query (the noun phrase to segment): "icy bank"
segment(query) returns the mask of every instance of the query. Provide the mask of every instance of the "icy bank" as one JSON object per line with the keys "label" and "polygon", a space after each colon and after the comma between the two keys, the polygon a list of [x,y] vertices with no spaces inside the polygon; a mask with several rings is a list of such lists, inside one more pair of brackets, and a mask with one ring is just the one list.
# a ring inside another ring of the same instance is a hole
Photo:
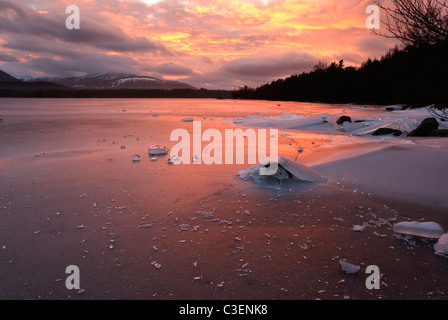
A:
{"label": "icy bank", "polygon": [[[361,191],[379,197],[421,204],[439,208],[448,208],[448,199],[445,194],[448,189],[448,138],[410,138],[405,135],[413,130],[426,118],[430,116],[426,108],[402,110],[385,111],[381,109],[358,110],[353,107],[349,107],[341,114],[324,114],[307,116],[294,114],[284,114],[278,117],[250,116],[235,121],[240,125],[254,127],[268,127],[289,130],[280,134],[291,141],[290,145],[299,144],[303,138],[324,141],[320,147],[315,146],[311,152],[299,155],[300,162],[344,188],[351,188],[355,192]],[[388,128],[403,131],[402,137],[396,137],[392,134],[384,136],[375,136],[371,134],[380,128]],[[351,122],[346,121],[339,125],[336,120],[342,115],[350,115]],[[254,180],[264,180],[257,176],[253,170],[245,173]],[[439,121],[440,128],[448,128],[448,123]]]}
{"label": "icy bank", "polygon": [[312,167],[327,177],[343,184],[348,187],[385,198],[397,199],[408,202],[448,208],[448,199],[445,194],[448,189],[448,172],[447,168],[448,148],[442,144],[443,148],[414,144],[404,144],[386,147],[382,149],[340,160],[325,163]]}
{"label": "icy bank", "polygon": [[[321,131],[319,132],[333,133],[344,132],[353,136],[363,136],[370,135],[378,129],[387,128],[401,131],[404,136],[415,129],[425,118],[432,117],[426,108],[413,109],[407,110],[399,110],[384,112],[383,108],[377,111],[377,115],[373,115],[371,108],[364,114],[359,110],[365,110],[362,108],[352,107],[344,113],[343,117],[351,115],[349,121],[338,124],[338,120],[342,114],[337,114],[323,113],[319,115],[313,115],[307,116],[300,114],[282,114],[278,117],[256,116],[247,116],[244,118],[233,119],[234,124],[251,127],[275,128],[279,129],[290,130]],[[448,124],[438,122],[442,128],[448,128]]]}

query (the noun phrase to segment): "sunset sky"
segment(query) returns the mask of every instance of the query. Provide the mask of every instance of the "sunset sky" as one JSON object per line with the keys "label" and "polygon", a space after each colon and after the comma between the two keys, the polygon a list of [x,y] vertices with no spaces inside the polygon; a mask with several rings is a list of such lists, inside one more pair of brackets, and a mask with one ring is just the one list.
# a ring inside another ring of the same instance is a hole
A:
{"label": "sunset sky", "polygon": [[[59,0],[0,0],[0,69],[14,75],[45,76],[77,76],[101,72],[130,73],[186,82],[199,88],[228,89],[242,85],[254,87],[273,80],[310,70],[319,60],[329,63],[336,60],[344,59],[346,65],[357,65],[369,58],[379,57],[396,43],[391,40],[372,35],[365,25],[367,7],[374,1],[364,0],[214,0]],[[65,26],[67,5],[76,4],[80,10],[80,30],[68,30]]]}

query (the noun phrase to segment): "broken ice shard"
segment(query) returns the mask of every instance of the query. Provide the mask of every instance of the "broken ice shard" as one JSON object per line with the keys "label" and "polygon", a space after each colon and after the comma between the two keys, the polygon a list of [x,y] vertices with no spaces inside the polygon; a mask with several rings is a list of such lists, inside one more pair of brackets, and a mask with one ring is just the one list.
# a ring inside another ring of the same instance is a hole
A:
{"label": "broken ice shard", "polygon": [[436,254],[439,254],[448,255],[448,233],[441,236],[438,241],[434,246],[434,248],[436,252]]}
{"label": "broken ice shard", "polygon": [[354,274],[358,272],[360,268],[360,266],[355,265],[347,262],[347,261],[341,259],[339,262],[341,266],[343,271],[344,271],[348,274]]}
{"label": "broken ice shard", "polygon": [[353,231],[358,232],[363,232],[365,231],[365,227],[360,225],[354,225],[352,228]]}
{"label": "broken ice shard", "polygon": [[289,159],[280,156],[278,159],[278,170],[274,175],[270,176],[266,176],[260,175],[260,168],[263,166],[267,166],[270,162],[263,162],[258,165],[247,168],[238,172],[240,174],[240,178],[244,180],[253,180],[257,183],[275,183],[281,182],[285,180],[292,179],[310,182],[325,182],[326,180],[315,171],[311,168],[301,164]]}
{"label": "broken ice shard", "polygon": [[430,222],[404,221],[406,222],[401,222],[394,224],[393,229],[394,232],[397,233],[421,237],[434,239],[438,239],[444,234],[444,230],[438,223],[434,222]]}
{"label": "broken ice shard", "polygon": [[180,162],[180,158],[178,156],[174,156],[170,158],[166,161],[169,164],[176,164]]}
{"label": "broken ice shard", "polygon": [[150,156],[159,156],[168,154],[168,148],[159,146],[160,145],[153,145],[149,147],[148,152]]}

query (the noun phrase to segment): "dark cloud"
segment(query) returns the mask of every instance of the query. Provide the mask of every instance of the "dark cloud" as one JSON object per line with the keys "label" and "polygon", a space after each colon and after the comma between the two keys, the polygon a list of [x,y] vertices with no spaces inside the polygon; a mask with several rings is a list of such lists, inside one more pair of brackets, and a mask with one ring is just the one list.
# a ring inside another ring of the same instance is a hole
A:
{"label": "dark cloud", "polygon": [[84,50],[79,50],[80,48],[78,46],[74,47],[68,46],[63,43],[52,43],[50,47],[47,42],[43,42],[41,39],[34,36],[23,35],[19,37],[10,38],[8,43],[1,45],[5,48],[18,51],[19,52],[24,52],[28,53],[30,52],[48,55],[51,56],[59,56],[59,57],[75,59],[75,58],[82,59],[86,54]]}
{"label": "dark cloud", "polygon": [[156,71],[160,73],[160,74],[167,75],[180,76],[191,75],[195,72],[190,68],[186,67],[170,62],[169,63],[165,63],[160,65],[156,67]]}
{"label": "dark cloud", "polygon": [[103,54],[86,54],[82,60],[76,59],[69,59],[61,60],[48,57],[41,57],[32,59],[24,63],[20,64],[20,69],[14,72],[24,74],[30,74],[30,72],[25,70],[33,70],[39,74],[43,74],[49,76],[69,77],[95,73],[136,73],[135,67],[136,63],[133,59],[128,57],[114,56]]}
{"label": "dark cloud", "polygon": [[22,6],[10,1],[0,1],[0,12],[1,12],[5,13],[8,9],[9,10],[13,12],[23,18],[27,17],[27,10],[25,10]]}
{"label": "dark cloud", "polygon": [[317,63],[318,59],[306,53],[287,53],[287,54],[276,56],[254,57],[242,58],[234,60],[226,64],[222,69],[224,71],[235,76],[254,77],[276,77],[301,73],[310,70]]}
{"label": "dark cloud", "polygon": [[244,85],[251,87],[256,87],[275,80],[296,74],[311,71],[313,67],[320,59],[305,53],[288,52],[282,55],[270,56],[255,56],[237,59],[227,62],[221,67],[205,73],[195,73],[182,81],[184,81],[199,88],[203,87],[211,89],[232,89]]}
{"label": "dark cloud", "polygon": [[[137,37],[133,38],[127,35],[117,26],[112,23],[102,16],[85,14],[81,10],[81,28],[78,30],[68,30],[65,26],[65,21],[69,15],[64,15],[65,11],[61,6],[60,14],[40,14],[28,7],[24,6],[20,6],[9,1],[0,1],[0,8],[3,8],[5,13],[0,15],[0,33],[8,33],[8,37],[12,35],[15,37],[22,35],[34,36],[48,40],[55,41],[59,41],[74,45],[89,45],[101,49],[110,50],[121,52],[158,51],[166,54],[169,51],[161,44],[155,42],[144,37]],[[34,47],[30,46],[27,50],[32,51]],[[12,14],[7,14],[6,10],[12,12]]]}
{"label": "dark cloud", "polygon": [[2,53],[0,51],[0,62],[15,62],[19,60],[14,56],[10,54]]}
{"label": "dark cloud", "polygon": [[155,2],[139,0],[111,0],[79,1],[81,19],[81,30],[67,30],[64,23],[68,16],[65,10],[67,5],[73,3],[60,0],[0,0],[0,68],[22,75],[48,76],[70,76],[101,72],[128,72],[159,77],[179,78],[197,87],[218,88],[231,88],[241,85],[258,86],[276,79],[311,70],[318,60],[329,62],[344,59],[347,65],[362,62],[366,57],[384,54],[390,46],[389,42],[380,37],[373,39],[365,28],[357,26],[366,19],[364,7],[372,0],[348,0],[343,3],[335,0],[327,0],[323,2],[274,0],[226,1],[197,0],[193,1],[167,0]]}

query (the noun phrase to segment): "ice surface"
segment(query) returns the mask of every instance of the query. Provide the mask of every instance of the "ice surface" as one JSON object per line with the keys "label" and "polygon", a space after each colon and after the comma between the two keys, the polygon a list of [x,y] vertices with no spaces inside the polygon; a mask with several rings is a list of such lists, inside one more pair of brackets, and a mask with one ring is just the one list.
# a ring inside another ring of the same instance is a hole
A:
{"label": "ice surface", "polygon": [[[331,180],[344,178],[344,185],[356,184],[356,189],[381,197],[414,203],[434,205],[440,208],[448,208],[448,199],[445,194],[448,187],[448,170],[446,170],[446,160],[448,156],[448,151],[446,138],[430,139],[416,143],[408,139],[399,139],[391,138],[392,141],[355,145],[357,144],[348,145],[346,150],[340,147],[329,149],[329,156],[322,152],[318,160],[309,162],[302,158],[306,165],[317,163],[311,167]],[[335,142],[342,146],[343,140]],[[369,136],[369,141],[375,139]],[[356,142],[362,138],[356,138]]]}
{"label": "ice surface", "polygon": [[444,234],[444,230],[438,223],[434,222],[430,222],[404,221],[406,222],[401,222],[394,224],[393,229],[394,232],[404,234],[421,237],[427,238],[438,239]]}

